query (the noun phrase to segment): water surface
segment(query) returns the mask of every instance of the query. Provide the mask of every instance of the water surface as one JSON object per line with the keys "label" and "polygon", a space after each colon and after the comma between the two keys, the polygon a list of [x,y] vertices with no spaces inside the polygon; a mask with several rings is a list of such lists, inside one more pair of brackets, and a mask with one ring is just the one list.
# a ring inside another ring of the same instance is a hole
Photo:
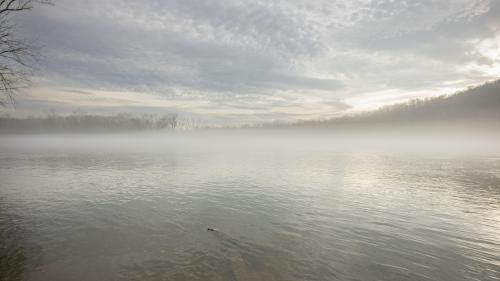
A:
{"label": "water surface", "polygon": [[[221,139],[208,148],[197,141],[161,142],[147,143],[125,144],[118,139],[101,146],[81,138],[77,145],[45,138],[39,143],[32,140],[18,141],[2,138],[0,157],[0,280],[399,280],[500,280],[500,157],[490,154],[472,155],[408,153],[390,151],[343,149],[312,145],[271,145],[227,144]],[[207,227],[217,228],[216,232],[207,231]]]}

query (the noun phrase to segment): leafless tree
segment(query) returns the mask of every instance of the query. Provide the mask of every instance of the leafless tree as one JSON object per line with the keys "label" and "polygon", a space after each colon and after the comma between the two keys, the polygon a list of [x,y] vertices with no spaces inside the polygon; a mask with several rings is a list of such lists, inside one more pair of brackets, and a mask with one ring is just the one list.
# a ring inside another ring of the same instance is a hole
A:
{"label": "leafless tree", "polygon": [[173,130],[177,128],[178,124],[178,114],[176,113],[172,113],[165,115],[158,119],[157,124],[158,128],[165,129],[171,129]]}
{"label": "leafless tree", "polygon": [[14,14],[32,9],[34,3],[39,2],[49,4],[48,0],[0,0],[0,93],[0,106],[4,106],[9,103],[13,104],[13,92],[28,85],[29,79],[28,80],[30,70],[37,58],[38,48],[26,40],[19,37],[16,33],[16,25],[12,21],[12,15]]}

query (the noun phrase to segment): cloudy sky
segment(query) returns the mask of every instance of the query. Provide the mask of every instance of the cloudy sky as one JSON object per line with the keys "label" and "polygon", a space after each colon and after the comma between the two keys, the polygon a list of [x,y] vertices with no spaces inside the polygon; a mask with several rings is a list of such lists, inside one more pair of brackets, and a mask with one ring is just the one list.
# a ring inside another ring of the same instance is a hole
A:
{"label": "cloudy sky", "polygon": [[55,0],[55,5],[37,5],[35,9],[16,18],[22,36],[34,40],[43,47],[43,56],[35,74],[33,86],[17,96],[17,114],[24,114],[52,109],[65,113],[80,108],[90,112],[109,113],[124,111],[158,113],[175,111],[183,115],[219,122],[243,123],[264,121],[327,118],[348,112],[366,110],[412,98],[449,93],[500,77],[500,1],[492,0],[256,0],[131,0],[86,1]]}

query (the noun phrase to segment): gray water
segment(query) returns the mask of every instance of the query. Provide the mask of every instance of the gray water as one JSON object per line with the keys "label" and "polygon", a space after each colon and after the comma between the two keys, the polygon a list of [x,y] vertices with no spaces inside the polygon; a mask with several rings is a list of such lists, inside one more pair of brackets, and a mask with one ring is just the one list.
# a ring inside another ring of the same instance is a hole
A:
{"label": "gray water", "polygon": [[[404,153],[398,150],[359,149],[310,143],[284,145],[279,142],[263,141],[257,146],[251,141],[217,140],[215,145],[205,146],[194,141],[180,140],[175,143],[166,141],[141,142],[106,139],[101,146],[98,140],[81,137],[75,144],[47,137],[12,139],[3,137],[0,146],[0,280],[342,280],[500,280],[500,157],[487,153],[477,154]],[[218,231],[206,231],[211,226]]]}

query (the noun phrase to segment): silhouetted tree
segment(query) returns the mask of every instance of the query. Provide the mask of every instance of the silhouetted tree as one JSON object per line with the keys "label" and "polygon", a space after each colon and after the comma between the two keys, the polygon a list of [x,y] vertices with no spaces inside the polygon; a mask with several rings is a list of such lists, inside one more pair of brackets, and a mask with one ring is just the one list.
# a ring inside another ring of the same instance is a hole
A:
{"label": "silhouetted tree", "polygon": [[54,110],[49,110],[44,117],[38,117],[16,118],[6,115],[0,117],[0,133],[29,132],[86,132],[99,131],[103,132],[120,131],[168,130],[175,130],[179,125],[178,115],[175,113],[169,113],[159,117],[151,114],[145,114],[139,117],[128,113],[121,113],[113,116],[105,115],[93,115],[85,113],[84,111],[78,110],[69,115],[60,115]]}
{"label": "silhouetted tree", "polygon": [[176,129],[176,128],[178,124],[178,114],[176,113],[172,113],[162,116],[159,120],[158,118],[157,124],[158,128],[162,129],[165,128],[172,129]]}
{"label": "silhouetted tree", "polygon": [[33,3],[38,2],[49,4],[48,0],[43,1],[29,0],[0,0],[0,93],[0,106],[4,106],[9,102],[13,103],[13,94],[16,90],[27,86],[29,81],[28,74],[34,61],[36,60],[37,48],[25,39],[19,37],[16,33],[16,25],[12,22],[11,17],[12,13],[17,13],[32,9]]}

